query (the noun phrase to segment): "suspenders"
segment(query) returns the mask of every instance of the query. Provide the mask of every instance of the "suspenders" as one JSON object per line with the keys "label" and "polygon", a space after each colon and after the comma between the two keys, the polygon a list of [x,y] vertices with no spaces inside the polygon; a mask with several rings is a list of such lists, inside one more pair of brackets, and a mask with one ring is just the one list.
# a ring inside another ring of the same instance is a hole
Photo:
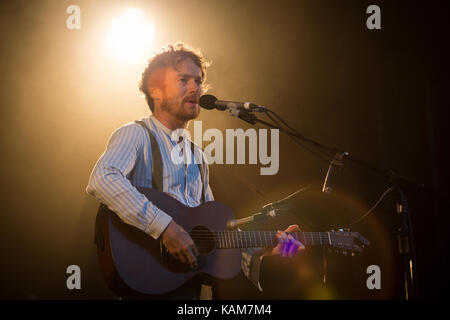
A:
{"label": "suspenders", "polygon": [[[163,180],[162,176],[163,168],[162,159],[160,151],[159,146],[156,139],[152,133],[143,121],[134,121],[139,124],[144,128],[145,128],[149,135],[150,139],[152,154],[152,188],[156,189],[163,192]],[[203,167],[203,160],[201,164],[197,164],[201,176],[202,186],[202,203],[205,203],[205,181]],[[195,155],[195,145],[191,142],[191,150],[193,155]]]}
{"label": "suspenders", "polygon": [[[156,139],[144,122],[140,121],[134,121],[139,124],[146,129],[149,135],[152,152],[152,188],[156,189],[163,192],[163,168],[162,159],[160,151],[159,146]],[[99,249],[103,250],[105,245],[103,236],[99,227],[102,219],[104,219],[105,215],[108,209],[105,204],[101,203],[98,210],[96,218],[95,227],[95,231],[94,242],[98,247]],[[202,184],[202,203],[205,203],[205,191],[206,193],[205,184],[204,174],[203,167],[203,160],[202,163],[197,165],[200,172]],[[193,156],[194,155],[195,147],[193,143],[191,143]],[[133,174],[134,169],[131,173],[131,177]]]}

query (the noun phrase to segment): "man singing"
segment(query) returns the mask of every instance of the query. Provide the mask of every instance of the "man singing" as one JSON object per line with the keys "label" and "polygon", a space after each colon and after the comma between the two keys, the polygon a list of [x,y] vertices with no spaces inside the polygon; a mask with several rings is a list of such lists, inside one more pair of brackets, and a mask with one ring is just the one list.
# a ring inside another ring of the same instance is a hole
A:
{"label": "man singing", "polygon": [[[182,135],[175,141],[172,134],[175,130],[186,129],[190,120],[197,118],[200,112],[199,99],[202,94],[206,72],[205,62],[201,55],[181,44],[166,47],[152,57],[142,75],[140,89],[144,95],[152,113],[150,117],[143,118],[141,123],[129,123],[118,128],[111,136],[106,149],[94,167],[86,190],[118,215],[122,221],[139,229],[156,239],[160,239],[170,254],[192,268],[197,266],[198,251],[188,232],[175,222],[170,215],[157,207],[135,188],[138,187],[152,188],[154,181],[152,166],[152,142],[151,133],[160,150],[162,162],[162,191],[189,207],[195,207],[205,202],[214,200],[209,183],[209,171],[203,151]],[[279,243],[276,247],[257,251],[242,251],[242,271],[262,291],[259,281],[259,267],[262,256],[269,254],[273,255],[292,256],[305,247],[302,243],[285,233],[298,230],[298,226],[292,225],[283,232],[279,231],[277,235]],[[169,298],[195,299],[206,296],[209,287],[193,282],[189,287],[173,293]],[[182,150],[188,145],[197,149],[190,155],[199,154],[201,158],[201,167],[194,161],[173,161],[173,149]]]}

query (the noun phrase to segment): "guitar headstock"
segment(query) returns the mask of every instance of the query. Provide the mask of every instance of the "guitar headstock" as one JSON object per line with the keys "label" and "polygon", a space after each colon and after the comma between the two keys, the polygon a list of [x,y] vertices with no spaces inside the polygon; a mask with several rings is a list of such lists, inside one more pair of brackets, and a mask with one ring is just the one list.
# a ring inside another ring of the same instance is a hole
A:
{"label": "guitar headstock", "polygon": [[347,251],[350,251],[354,256],[354,252],[362,252],[366,246],[370,245],[369,241],[357,232],[352,232],[348,229],[344,231],[342,228],[337,231],[331,230],[330,235],[331,242],[331,246],[343,250],[343,254],[347,254]]}

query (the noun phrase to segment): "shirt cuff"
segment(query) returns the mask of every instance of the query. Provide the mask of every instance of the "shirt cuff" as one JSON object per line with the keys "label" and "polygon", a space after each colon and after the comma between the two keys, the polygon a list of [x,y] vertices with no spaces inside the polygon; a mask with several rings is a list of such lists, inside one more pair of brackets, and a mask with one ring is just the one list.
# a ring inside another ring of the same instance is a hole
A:
{"label": "shirt cuff", "polygon": [[[144,231],[155,239],[159,238],[163,231],[167,228],[168,224],[172,221],[172,217],[167,214],[163,211],[155,207],[153,208],[158,211],[153,211],[153,214],[156,214],[154,218],[151,223],[148,224],[146,230]],[[147,209],[151,209],[149,205]]]}

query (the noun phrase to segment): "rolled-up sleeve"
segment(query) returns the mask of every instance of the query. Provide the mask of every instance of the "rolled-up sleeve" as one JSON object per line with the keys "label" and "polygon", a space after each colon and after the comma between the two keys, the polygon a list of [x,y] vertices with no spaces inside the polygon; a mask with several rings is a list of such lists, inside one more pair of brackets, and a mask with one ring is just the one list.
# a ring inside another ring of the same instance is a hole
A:
{"label": "rolled-up sleeve", "polygon": [[97,162],[91,174],[86,192],[105,204],[111,210],[115,212],[123,221],[145,232],[156,239],[160,236],[172,219],[170,216],[158,208],[133,186],[127,177],[133,169],[137,158],[140,153],[146,140],[144,130],[134,123],[122,126],[113,133],[110,138],[105,151]]}

